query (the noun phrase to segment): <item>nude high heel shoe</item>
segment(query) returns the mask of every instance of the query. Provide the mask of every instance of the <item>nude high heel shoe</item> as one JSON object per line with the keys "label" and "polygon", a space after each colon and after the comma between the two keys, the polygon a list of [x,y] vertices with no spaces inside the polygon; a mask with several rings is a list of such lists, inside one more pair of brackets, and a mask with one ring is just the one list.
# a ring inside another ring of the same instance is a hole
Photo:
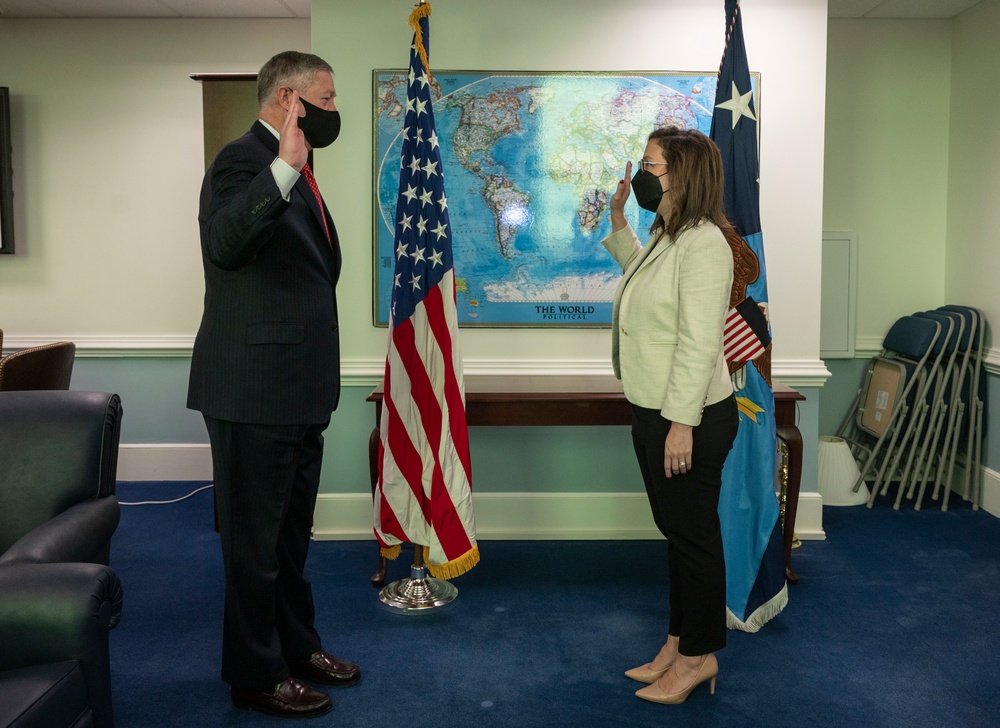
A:
{"label": "nude high heel shoe", "polygon": [[670,693],[664,691],[657,683],[653,683],[648,686],[637,691],[636,696],[649,701],[664,704],[679,704],[684,702],[694,689],[700,684],[706,681],[710,681],[710,693],[714,695],[716,679],[718,672],[718,664],[714,654],[709,654],[705,658],[697,674],[689,686],[678,692]]}
{"label": "nude high heel shoe", "polygon": [[664,674],[669,670],[670,665],[660,670],[650,668],[651,662],[647,664],[627,670],[624,674],[629,678],[645,684],[651,684]]}

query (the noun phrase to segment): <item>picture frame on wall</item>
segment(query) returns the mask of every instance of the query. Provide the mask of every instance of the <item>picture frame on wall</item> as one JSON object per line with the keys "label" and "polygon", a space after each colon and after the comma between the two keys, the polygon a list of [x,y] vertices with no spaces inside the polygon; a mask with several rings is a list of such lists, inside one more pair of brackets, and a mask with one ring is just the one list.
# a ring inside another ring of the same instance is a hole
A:
{"label": "picture frame on wall", "polygon": [[0,86],[0,254],[14,254],[14,244],[12,168],[12,152],[9,99],[9,88]]}

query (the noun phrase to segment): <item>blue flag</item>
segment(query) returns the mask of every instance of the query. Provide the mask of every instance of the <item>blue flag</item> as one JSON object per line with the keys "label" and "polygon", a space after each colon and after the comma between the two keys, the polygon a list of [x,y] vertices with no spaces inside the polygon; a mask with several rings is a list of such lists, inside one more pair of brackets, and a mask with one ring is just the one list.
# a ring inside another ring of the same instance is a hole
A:
{"label": "blue flag", "polygon": [[757,121],[738,0],[726,0],[726,44],[720,69],[710,135],[720,149],[724,165],[726,213],[743,242],[734,250],[735,274],[725,338],[725,352],[740,411],[740,424],[736,440],[724,466],[719,508],[726,562],[728,627],[754,632],[787,605],[782,536],[778,502],[774,490],[776,441],[773,394],[770,369],[771,356],[770,329],[767,319],[768,296],[759,210],[759,168],[757,150]]}

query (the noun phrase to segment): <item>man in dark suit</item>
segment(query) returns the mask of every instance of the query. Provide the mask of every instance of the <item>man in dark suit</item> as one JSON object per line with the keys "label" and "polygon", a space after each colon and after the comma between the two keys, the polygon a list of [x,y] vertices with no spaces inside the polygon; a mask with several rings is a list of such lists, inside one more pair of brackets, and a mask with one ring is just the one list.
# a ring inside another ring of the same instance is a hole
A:
{"label": "man in dark suit", "polygon": [[311,586],[304,573],[320,476],[324,431],[339,400],[339,343],[336,286],[342,264],[336,229],[306,161],[310,150],[333,142],[340,130],[331,66],[317,56],[290,51],[276,55],[262,67],[258,76],[259,119],[247,134],[225,146],[206,173],[201,193],[199,219],[206,286],[204,314],[194,345],[187,405],[203,414],[210,437],[226,587],[221,678],[230,684],[233,706],[290,718],[322,715],[333,705],[328,695],[300,681],[346,687],[360,680],[359,668],[324,651],[315,627]]}

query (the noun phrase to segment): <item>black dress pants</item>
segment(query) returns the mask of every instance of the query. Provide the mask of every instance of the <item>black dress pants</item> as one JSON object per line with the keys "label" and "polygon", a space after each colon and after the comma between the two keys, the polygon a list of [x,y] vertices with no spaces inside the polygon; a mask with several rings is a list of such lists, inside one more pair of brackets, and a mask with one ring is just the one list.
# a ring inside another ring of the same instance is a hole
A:
{"label": "black dress pants", "polygon": [[680,654],[696,656],[717,651],[726,645],[726,587],[725,564],[718,509],[722,468],[736,436],[739,422],[735,398],[731,396],[721,401],[705,407],[700,424],[693,429],[693,451],[687,472],[666,477],[664,462],[664,444],[672,422],[662,417],[659,410],[633,406],[632,438],[656,526],[668,540],[668,553],[670,622],[668,634],[680,636]]}
{"label": "black dress pants", "polygon": [[238,689],[269,690],[289,676],[286,660],[304,658],[321,649],[321,641],[313,625],[315,613],[311,586],[304,574],[319,484],[323,447],[323,432],[328,423],[313,425],[263,425],[229,422],[205,416],[211,445],[220,536],[226,583],[223,632],[222,679]]}

